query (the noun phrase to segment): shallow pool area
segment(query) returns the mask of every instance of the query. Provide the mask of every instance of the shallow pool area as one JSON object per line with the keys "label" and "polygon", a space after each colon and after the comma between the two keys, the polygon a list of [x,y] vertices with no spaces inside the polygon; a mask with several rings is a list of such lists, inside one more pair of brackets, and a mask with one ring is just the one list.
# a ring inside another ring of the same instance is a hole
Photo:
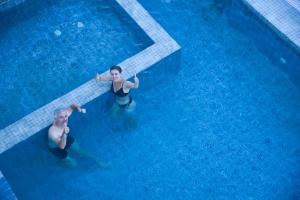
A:
{"label": "shallow pool area", "polygon": [[132,23],[130,17],[125,15],[124,11],[117,8],[116,2],[98,1],[53,1],[49,0],[43,1],[36,1],[30,0],[17,7],[0,14],[0,45],[2,50],[0,56],[1,61],[0,65],[2,81],[0,87],[2,94],[0,98],[0,110],[3,114],[0,118],[0,128],[4,128],[14,122],[47,103],[61,96],[91,79],[96,72],[102,73],[109,66],[122,61],[144,49],[153,43],[143,32],[136,27],[125,25]]}
{"label": "shallow pool area", "polygon": [[[100,167],[91,159],[72,154],[78,163],[75,168],[67,168],[49,153],[46,146],[47,127],[23,142],[0,154],[0,169],[16,195],[20,200],[39,199],[170,199],[300,199],[300,79],[298,73],[300,69],[300,56],[247,8],[241,1],[221,0],[200,1],[196,0],[140,0],[139,2],[182,48],[139,73],[140,88],[132,92],[133,99],[138,103],[134,113],[119,112],[117,116],[111,116],[109,112],[113,102],[113,95],[107,92],[83,106],[87,109],[87,114],[74,113],[69,122],[70,132],[75,137],[79,144],[95,158],[107,163],[108,167]],[[36,90],[39,105],[34,104],[35,98],[27,96],[29,104],[24,100],[25,107],[32,104],[30,112],[51,100],[43,97],[51,93],[39,91],[45,86],[55,92],[49,98],[55,98],[91,79],[97,71],[102,71],[153,44],[147,35],[134,29],[134,25],[124,23],[126,14],[119,16],[115,11],[101,5],[96,13],[103,13],[99,16],[88,14],[85,22],[76,18],[67,24],[74,28],[62,31],[59,37],[53,32],[60,27],[49,28],[50,41],[54,42],[63,38],[67,31],[73,32],[68,36],[80,37],[83,31],[87,31],[86,36],[72,41],[82,41],[79,49],[73,49],[75,55],[66,50],[60,52],[62,48],[69,48],[61,41],[50,48],[60,53],[48,57],[45,50],[40,51],[40,60],[46,56],[49,63],[56,59],[59,67],[48,67],[49,72],[47,78],[43,78],[43,71],[39,70],[21,73],[35,74],[46,83],[30,87],[27,82],[23,88]],[[105,1],[78,1],[72,6],[96,3],[101,4]],[[87,28],[90,21],[99,20],[94,32]],[[20,69],[26,64],[21,60],[11,58],[12,65],[19,62]],[[72,67],[71,58],[79,60],[78,67]],[[66,79],[54,76],[55,70],[59,70]],[[95,34],[107,35],[96,39],[101,44],[95,43]],[[58,79],[61,81],[51,84],[45,82]],[[108,50],[102,46],[101,42],[109,45]],[[17,95],[6,88],[8,95]],[[39,65],[34,62],[30,64],[33,68]],[[38,82],[29,77],[28,82]],[[0,56],[8,55],[9,51],[0,54]],[[80,65],[92,67],[82,69]],[[127,34],[120,34],[124,29]],[[56,96],[56,89],[61,93]],[[67,13],[63,8],[62,13]]]}

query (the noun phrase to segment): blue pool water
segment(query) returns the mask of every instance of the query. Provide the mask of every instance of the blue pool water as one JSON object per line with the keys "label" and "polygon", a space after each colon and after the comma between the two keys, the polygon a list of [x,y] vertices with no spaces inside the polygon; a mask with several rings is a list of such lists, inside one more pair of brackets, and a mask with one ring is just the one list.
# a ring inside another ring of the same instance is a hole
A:
{"label": "blue pool water", "polygon": [[92,0],[88,1],[76,1],[72,0],[60,1],[47,0],[43,1],[30,0],[8,12],[0,13],[0,61],[1,78],[0,87],[2,94],[0,98],[0,112],[4,114],[0,116],[0,128],[3,128],[36,109],[86,82],[94,77],[96,71],[103,72],[109,66],[122,61],[140,51],[152,43],[146,36],[136,28],[135,31],[121,20],[130,21],[130,17],[120,20],[120,15],[124,16],[121,9],[115,10],[116,5],[108,2]]}
{"label": "blue pool water", "polygon": [[[239,2],[211,0],[207,1],[161,0],[139,1],[182,47],[181,52],[171,56],[139,75],[141,83],[139,90],[132,92],[137,105],[134,116],[129,117],[122,114],[116,118],[110,118],[108,112],[112,99],[111,94],[107,94],[86,105],[88,111],[87,115],[74,114],[70,120],[71,133],[76,136],[78,143],[96,157],[111,164],[109,169],[99,169],[92,160],[76,157],[79,165],[74,169],[67,169],[57,162],[45,149],[45,130],[0,155],[0,168],[15,192],[19,199],[193,199],[300,199],[300,91],[298,85],[299,56],[290,49]],[[123,48],[128,48],[126,43]],[[110,63],[115,61],[108,59]]]}

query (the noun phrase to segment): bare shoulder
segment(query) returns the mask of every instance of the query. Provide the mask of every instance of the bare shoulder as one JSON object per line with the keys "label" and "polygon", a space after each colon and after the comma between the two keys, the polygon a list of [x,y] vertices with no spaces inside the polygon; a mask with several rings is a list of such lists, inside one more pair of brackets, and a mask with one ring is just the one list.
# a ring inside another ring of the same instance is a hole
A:
{"label": "bare shoulder", "polygon": [[59,136],[59,131],[57,127],[56,129],[56,127],[52,125],[49,129],[48,132],[48,138],[54,140],[56,140]]}
{"label": "bare shoulder", "polygon": [[54,131],[55,128],[52,124],[51,126],[48,130],[48,137],[50,137],[54,135],[55,133],[55,129]]}

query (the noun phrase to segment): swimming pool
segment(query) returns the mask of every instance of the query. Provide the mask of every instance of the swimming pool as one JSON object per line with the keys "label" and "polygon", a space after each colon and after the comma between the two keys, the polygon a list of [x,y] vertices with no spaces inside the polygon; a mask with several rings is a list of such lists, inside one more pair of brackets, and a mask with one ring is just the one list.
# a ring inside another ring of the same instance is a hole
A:
{"label": "swimming pool", "polygon": [[125,12],[120,9],[117,9],[113,2],[99,1],[76,1],[70,0],[61,2],[52,0],[40,1],[29,0],[17,7],[0,14],[0,43],[1,49],[8,49],[1,52],[0,57],[1,61],[0,65],[2,81],[0,87],[2,94],[0,98],[0,112],[4,114],[0,116],[0,128],[3,128],[28,114],[36,109],[84,83],[92,78],[97,70],[100,72],[105,71],[106,67],[118,63],[144,49],[153,43],[137,26],[134,30],[123,22],[126,21],[129,25],[131,20],[122,13],[117,14],[117,12]]}
{"label": "swimming pool", "polygon": [[[185,1],[181,0],[147,1],[142,0],[141,3],[178,42],[182,47],[181,52],[164,60],[145,72],[140,74],[141,86],[133,95],[137,103],[135,117],[132,123],[122,116],[116,119],[109,118],[108,111],[112,95],[106,94],[86,105],[88,112],[85,116],[75,114],[70,120],[70,126],[79,143],[97,157],[110,162],[111,166],[109,170],[99,169],[89,160],[79,158],[78,167],[72,170],[61,167],[48,153],[44,147],[44,130],[29,139],[0,155],[0,167],[19,199],[93,199],[97,197],[104,199],[294,199],[299,198],[299,174],[300,156],[299,129],[300,93],[297,84],[297,66],[299,66],[299,57],[251,14],[242,4],[230,1]],[[20,167],[16,169],[16,161]],[[279,58],[284,58],[286,64]],[[30,181],[30,188],[26,187]]]}

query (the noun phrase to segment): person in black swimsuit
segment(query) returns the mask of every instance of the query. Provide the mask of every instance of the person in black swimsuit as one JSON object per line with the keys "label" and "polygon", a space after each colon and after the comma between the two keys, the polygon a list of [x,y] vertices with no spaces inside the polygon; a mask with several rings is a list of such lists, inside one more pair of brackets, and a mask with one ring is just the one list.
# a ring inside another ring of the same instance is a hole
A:
{"label": "person in black swimsuit", "polygon": [[134,110],[135,106],[135,102],[132,98],[129,93],[131,88],[137,89],[139,86],[139,80],[136,75],[135,73],[134,76],[134,83],[131,82],[123,79],[121,75],[123,69],[119,66],[112,66],[110,69],[110,75],[106,76],[100,76],[97,72],[96,79],[98,81],[112,81],[111,90],[114,94],[116,99],[116,102],[114,106],[114,110],[116,110],[120,108],[124,108],[126,111],[130,111]]}

